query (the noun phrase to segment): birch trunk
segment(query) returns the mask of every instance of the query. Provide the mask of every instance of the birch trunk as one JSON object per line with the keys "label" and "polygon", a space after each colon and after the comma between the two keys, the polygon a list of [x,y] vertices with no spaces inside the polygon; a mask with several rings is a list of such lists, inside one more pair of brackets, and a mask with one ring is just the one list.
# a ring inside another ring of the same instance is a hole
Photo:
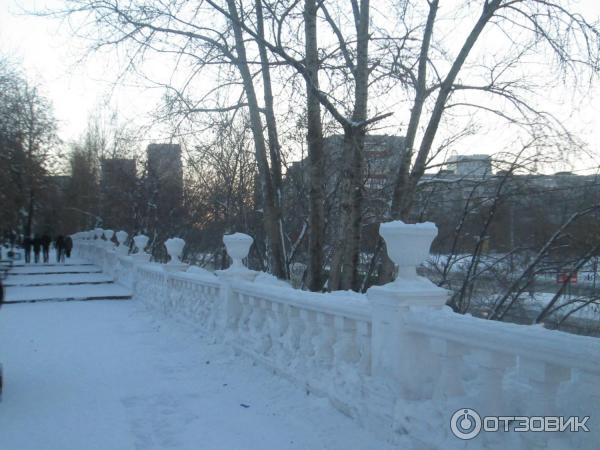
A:
{"label": "birch trunk", "polygon": [[282,179],[281,148],[278,137],[277,124],[274,111],[274,103],[269,61],[267,50],[264,44],[264,21],[262,11],[262,0],[256,0],[255,3],[257,23],[257,31],[261,39],[257,41],[261,64],[261,70],[263,85],[265,118],[268,136],[268,143],[271,166],[269,175],[271,177],[273,189],[273,210],[275,225],[278,229],[277,235],[277,241],[273,241],[271,245],[271,252],[276,251],[277,265],[283,265],[283,276],[277,275],[282,278],[289,278],[288,264],[285,246],[282,211],[283,198]]}
{"label": "birch trunk", "polygon": [[305,0],[304,12],[305,24],[305,42],[306,66],[311,82],[306,82],[307,100],[307,141],[309,161],[310,188],[309,195],[309,252],[307,286],[310,291],[320,291],[324,285],[323,275],[324,217],[324,209],[325,195],[324,191],[323,142],[320,102],[315,90],[319,88],[318,74],[319,68],[317,30],[317,7],[316,0]]}
{"label": "birch trunk", "polygon": [[366,128],[364,124],[367,118],[368,86],[369,71],[368,64],[369,22],[369,0],[352,1],[357,32],[356,53],[356,63],[353,68],[355,84],[354,89],[354,108],[351,123],[344,127],[344,145],[343,156],[344,166],[341,176],[340,222],[339,226],[336,246],[331,266],[330,282],[329,286],[331,290],[346,290],[351,289],[358,290],[358,268],[360,260],[362,213],[362,160]]}
{"label": "birch trunk", "polygon": [[267,147],[263,132],[263,126],[258,102],[252,76],[248,66],[246,49],[235,0],[227,0],[228,8],[234,33],[237,56],[235,63],[241,75],[247,99],[251,127],[255,145],[255,153],[261,189],[263,208],[263,216],[267,245],[267,250],[271,272],[279,278],[286,278],[285,262],[280,225],[281,211],[277,206],[273,183],[267,157]]}

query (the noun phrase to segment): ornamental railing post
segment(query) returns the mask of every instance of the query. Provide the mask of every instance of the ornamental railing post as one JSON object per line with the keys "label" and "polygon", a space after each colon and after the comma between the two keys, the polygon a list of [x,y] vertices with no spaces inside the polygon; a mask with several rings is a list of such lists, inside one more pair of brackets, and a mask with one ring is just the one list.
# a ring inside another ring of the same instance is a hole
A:
{"label": "ornamental railing post", "polygon": [[379,232],[386,242],[388,255],[398,267],[398,274],[394,281],[385,285],[372,287],[366,292],[372,307],[372,368],[372,373],[376,382],[392,390],[394,394],[408,400],[417,400],[432,386],[423,386],[432,374],[422,373],[430,371],[434,354],[428,354],[428,343],[422,337],[407,332],[404,326],[408,310],[423,309],[442,309],[448,299],[448,291],[437,286],[427,279],[416,274],[416,267],[427,258],[431,244],[437,233],[437,227],[432,223],[406,224],[400,221],[381,223]]}
{"label": "ornamental railing post", "polygon": [[223,240],[228,254],[232,259],[232,264],[228,269],[215,271],[221,284],[220,295],[221,299],[217,316],[217,324],[225,339],[230,339],[234,337],[237,331],[238,322],[241,310],[241,306],[233,291],[233,287],[236,281],[253,281],[256,277],[258,272],[248,269],[243,263],[243,259],[247,257],[253,241],[251,236],[241,233],[236,233],[228,235],[224,235]]}

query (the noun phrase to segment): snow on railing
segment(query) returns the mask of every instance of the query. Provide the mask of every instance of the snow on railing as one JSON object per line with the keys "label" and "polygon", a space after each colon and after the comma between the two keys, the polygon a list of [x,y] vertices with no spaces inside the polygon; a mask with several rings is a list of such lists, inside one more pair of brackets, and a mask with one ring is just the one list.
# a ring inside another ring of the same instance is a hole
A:
{"label": "snow on railing", "polygon": [[[149,256],[143,252],[148,240],[143,234],[133,237],[138,251],[128,256],[123,252],[123,234],[117,234],[121,245],[117,249],[101,235],[113,236],[101,229],[75,234],[76,250],[80,257],[93,261],[118,282],[132,289],[136,300],[164,314],[177,316],[197,325],[216,340],[224,342],[314,393],[329,398],[333,405],[365,426],[380,432],[404,448],[475,448],[479,449],[588,448],[591,442],[600,442],[600,342],[594,338],[571,335],[534,326],[517,325],[485,320],[453,313],[445,304],[449,293],[416,274],[415,267],[425,259],[437,230],[433,224],[404,225],[401,221],[383,224],[381,229],[390,257],[399,267],[397,280],[386,285],[373,287],[365,295],[349,292],[322,294],[296,290],[263,274],[247,269],[242,263],[253,240],[248,236],[237,233],[223,238],[234,263],[229,269],[213,273],[183,264],[178,260],[184,244],[179,239],[169,240],[167,247],[172,262],[166,264],[148,263]],[[473,441],[463,441],[451,434],[450,419],[455,411],[472,408],[483,416],[591,416],[590,433],[484,433]]]}

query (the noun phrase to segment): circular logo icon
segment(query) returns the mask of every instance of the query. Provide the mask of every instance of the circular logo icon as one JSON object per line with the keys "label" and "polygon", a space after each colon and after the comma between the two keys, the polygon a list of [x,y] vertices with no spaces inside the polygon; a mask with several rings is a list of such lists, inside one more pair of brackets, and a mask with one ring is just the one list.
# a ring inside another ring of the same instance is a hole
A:
{"label": "circular logo icon", "polygon": [[479,415],[475,410],[467,408],[463,408],[454,413],[451,419],[451,429],[453,434],[460,439],[465,440],[469,440],[475,438],[480,433],[482,425],[481,417]]}

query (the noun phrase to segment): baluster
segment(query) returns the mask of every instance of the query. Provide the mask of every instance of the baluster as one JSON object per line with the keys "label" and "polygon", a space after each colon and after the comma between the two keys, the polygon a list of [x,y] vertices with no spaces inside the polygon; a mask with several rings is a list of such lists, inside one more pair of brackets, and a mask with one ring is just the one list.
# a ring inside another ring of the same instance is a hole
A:
{"label": "baluster", "polygon": [[249,304],[251,309],[249,319],[249,335],[252,342],[251,348],[257,349],[259,345],[260,337],[260,327],[261,319],[260,314],[259,299],[251,296],[249,299]]}
{"label": "baluster", "polygon": [[518,371],[519,377],[531,388],[532,398],[528,399],[527,403],[531,408],[527,412],[533,415],[557,415],[560,411],[556,411],[555,402],[559,386],[561,382],[569,379],[570,375],[570,371],[568,368],[529,358],[519,357]]}
{"label": "baluster", "polygon": [[306,309],[301,309],[299,312],[299,320],[302,325],[302,328],[299,337],[298,354],[296,359],[293,363],[293,367],[300,371],[309,372],[316,366],[315,353],[315,346],[313,342],[314,337],[318,334],[318,326],[316,322],[316,313]]}
{"label": "baluster", "polygon": [[215,299],[216,296],[212,295],[213,289],[209,288],[207,289],[206,316],[207,326],[207,330],[211,331],[216,328],[217,312],[217,305]]}
{"label": "baluster", "polygon": [[[431,349],[436,354],[440,364],[441,372],[437,381],[434,386],[433,395],[434,400],[440,401],[446,404],[451,400],[465,395],[462,373],[461,369],[465,352],[464,346],[460,343],[438,338],[431,338]],[[449,405],[451,408],[455,405]]]}
{"label": "baluster", "polygon": [[186,280],[185,284],[186,286],[185,294],[186,310],[186,314],[193,318],[201,325],[202,325],[201,299],[195,294],[196,290],[196,286],[190,281]]}
{"label": "baluster", "polygon": [[[529,358],[525,358],[520,356],[518,362],[518,375],[525,383],[529,387],[528,398],[524,400],[525,404],[524,413],[529,416],[553,416],[562,415],[562,412],[557,410],[556,403],[560,383],[570,378],[570,369],[542,361]],[[548,439],[548,433],[534,432],[536,433],[519,433],[522,439],[527,448],[543,448],[547,445]]]}
{"label": "baluster", "polygon": [[288,328],[289,324],[285,305],[275,302],[271,302],[271,312],[269,326],[272,344],[271,351],[273,358],[277,363],[277,366],[284,367],[289,363],[290,355],[287,351],[284,341],[284,337]]}
{"label": "baluster", "polygon": [[164,294],[162,300],[162,307],[163,313],[168,314],[169,312],[168,308],[169,304],[171,301],[171,294],[172,290],[168,288],[170,283],[170,278],[166,277],[165,279],[164,277],[163,289],[162,289]]}
{"label": "baluster", "polygon": [[198,297],[200,300],[200,319],[202,324],[204,328],[208,329],[210,325],[210,301],[207,297],[206,293],[206,289],[203,287],[198,287]]}
{"label": "baluster", "polygon": [[240,294],[239,298],[241,305],[241,311],[238,328],[240,337],[244,339],[249,335],[249,318],[251,313],[251,309],[248,296],[244,294]]}
{"label": "baluster", "polygon": [[257,310],[257,316],[255,322],[256,344],[256,348],[255,348],[259,355],[264,355],[271,347],[271,342],[268,324],[268,319],[267,315],[270,310],[270,302],[265,299],[257,299],[255,306]]}
{"label": "baluster", "polygon": [[197,314],[198,310],[198,299],[195,299],[192,294],[192,288],[189,281],[185,280],[184,283],[184,288],[182,292],[183,306],[183,314],[191,319],[196,322],[198,318]]}
{"label": "baluster", "polygon": [[176,312],[177,308],[178,299],[179,295],[177,287],[177,281],[172,279],[173,278],[168,278],[167,289],[168,287],[168,294],[169,301],[167,306],[170,308],[167,311],[168,314],[172,315]]}
{"label": "baluster", "polygon": [[360,357],[358,362],[359,372],[364,375],[371,375],[371,342],[370,323],[363,321],[356,321],[356,336],[358,349]]}
{"label": "baluster", "polygon": [[283,339],[286,348],[289,355],[291,355],[291,365],[293,369],[303,358],[301,347],[303,342],[302,339],[303,332],[305,328],[301,314],[302,311],[290,305],[285,305],[289,324]]}
{"label": "baluster", "polygon": [[305,309],[301,309],[299,312],[300,318],[304,326],[303,328],[303,332],[300,338],[299,347],[300,352],[303,358],[310,359],[315,356],[315,348],[312,342],[313,337],[317,334],[318,330],[316,323],[316,314],[312,311]]}
{"label": "baluster", "polygon": [[[355,322],[342,316],[334,316],[333,321],[335,330],[336,340],[333,346],[334,354],[333,362],[335,367],[340,368],[339,366],[352,365],[359,360],[359,354],[355,342]],[[342,372],[346,373],[346,367]]]}
{"label": "baluster", "polygon": [[204,328],[206,324],[205,301],[203,295],[201,295],[201,291],[198,285],[192,282],[191,286],[192,288],[191,297],[195,306],[196,315],[199,322],[202,328]]}
{"label": "baluster", "polygon": [[333,321],[331,316],[321,312],[316,312],[316,322],[318,325],[318,334],[314,337],[313,342],[315,346],[316,356],[316,361],[319,368],[329,369],[332,365],[333,359],[333,349],[332,347],[335,340],[335,331],[333,325]]}
{"label": "baluster", "polygon": [[508,353],[483,349],[476,349],[474,353],[479,364],[478,371],[478,379],[481,383],[481,392],[479,396],[480,405],[475,405],[480,408],[482,413],[496,414],[505,411],[503,384],[506,373],[516,362],[516,356]]}
{"label": "baluster", "polygon": [[204,323],[203,314],[203,301],[202,297],[199,293],[199,286],[195,283],[190,281],[186,281],[189,286],[189,296],[190,310],[193,311],[194,316],[202,328]]}
{"label": "baluster", "polygon": [[557,409],[561,411],[561,415],[566,416],[576,416],[582,419],[585,417],[590,417],[587,425],[590,432],[567,433],[563,433],[570,441],[571,445],[564,445],[564,448],[585,448],[592,442],[600,443],[600,428],[598,425],[598,419],[600,416],[600,367],[594,372],[578,369],[573,369],[570,381],[564,385],[563,400]]}

